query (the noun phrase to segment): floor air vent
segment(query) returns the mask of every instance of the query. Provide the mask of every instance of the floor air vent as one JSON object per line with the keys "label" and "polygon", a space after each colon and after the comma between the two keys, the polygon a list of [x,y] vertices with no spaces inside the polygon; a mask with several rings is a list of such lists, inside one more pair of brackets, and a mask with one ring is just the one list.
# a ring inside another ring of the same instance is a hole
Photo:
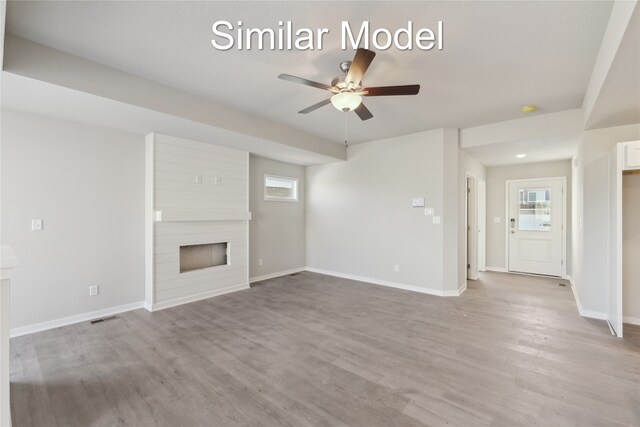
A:
{"label": "floor air vent", "polygon": [[106,321],[118,319],[120,317],[116,315],[112,315],[114,316],[110,316],[102,318],[91,320],[90,323],[93,324],[101,323]]}

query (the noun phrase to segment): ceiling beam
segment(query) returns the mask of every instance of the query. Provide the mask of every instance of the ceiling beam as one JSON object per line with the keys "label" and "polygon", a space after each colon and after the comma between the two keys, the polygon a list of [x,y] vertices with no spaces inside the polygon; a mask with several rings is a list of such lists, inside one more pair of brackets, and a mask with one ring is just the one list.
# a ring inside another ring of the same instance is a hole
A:
{"label": "ceiling beam", "polygon": [[[105,112],[104,124],[116,128],[131,127],[131,123],[114,123],[113,117],[126,117],[114,109],[135,111],[148,120],[139,124],[146,133],[154,131],[172,134],[170,124],[176,122],[175,129],[184,128],[184,123],[191,123],[201,130],[210,129],[211,138],[204,141],[226,145],[232,142],[233,147],[273,158],[278,156],[273,151],[279,147],[298,153],[308,153],[307,160],[316,156],[321,162],[343,160],[347,157],[344,146],[221,104],[178,91],[172,88],[42,45],[14,36],[8,36],[5,40],[5,54],[4,73],[12,75],[26,91],[38,82],[46,84],[40,86],[45,92],[54,90],[47,85],[58,87],[56,96],[76,99],[84,93]],[[3,107],[24,111],[30,109],[21,93],[15,88],[3,96]],[[53,116],[64,113],[67,119],[73,120],[74,113],[79,121],[87,113],[78,108],[63,112],[55,110],[66,107],[63,102],[56,104],[47,99],[52,111],[38,113]],[[35,101],[32,110],[43,110]],[[67,88],[70,92],[66,95],[58,88]],[[258,141],[262,141],[265,149],[260,149]],[[100,117],[93,115],[93,121],[99,121]],[[31,98],[37,99],[37,95],[32,93]],[[206,138],[207,132],[200,132]]]}
{"label": "ceiling beam", "polygon": [[637,28],[629,28],[635,10],[639,7],[637,1],[633,1],[617,0],[613,5],[609,19],[595,63],[593,68],[591,77],[584,98],[582,107],[584,115],[583,122],[586,128],[590,122],[594,111],[606,82],[615,59],[618,53],[622,42],[628,29],[638,32]]}
{"label": "ceiling beam", "polygon": [[538,140],[563,136],[573,137],[580,134],[583,130],[582,113],[581,109],[575,109],[552,113],[532,115],[516,119],[468,128],[460,129],[460,148],[468,148],[494,144],[531,140]]}

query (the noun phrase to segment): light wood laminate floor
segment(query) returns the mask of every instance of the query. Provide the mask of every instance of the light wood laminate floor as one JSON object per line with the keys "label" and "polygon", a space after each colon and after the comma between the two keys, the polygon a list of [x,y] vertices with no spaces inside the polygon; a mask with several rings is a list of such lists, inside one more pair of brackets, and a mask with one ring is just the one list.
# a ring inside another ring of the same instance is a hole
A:
{"label": "light wood laminate floor", "polygon": [[33,426],[386,426],[597,426],[640,425],[640,327],[626,327],[624,340],[611,337],[604,321],[580,318],[569,286],[558,287],[558,280],[487,272],[460,297],[441,298],[305,272],[263,282],[251,289],[153,313],[141,309],[123,314],[119,319],[94,325],[83,323],[12,339],[11,392],[14,427]]}

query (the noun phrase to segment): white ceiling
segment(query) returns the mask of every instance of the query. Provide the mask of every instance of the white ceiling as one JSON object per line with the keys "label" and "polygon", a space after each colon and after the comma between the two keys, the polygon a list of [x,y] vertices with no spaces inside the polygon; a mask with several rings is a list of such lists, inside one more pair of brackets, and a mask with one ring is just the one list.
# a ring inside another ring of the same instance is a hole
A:
{"label": "white ceiling", "polygon": [[[515,141],[504,142],[493,144],[464,148],[464,151],[487,167],[503,166],[508,165],[551,161],[565,159],[571,159],[574,155],[580,139],[580,135],[572,136],[550,137],[536,139],[530,139]],[[516,158],[517,154],[526,154],[525,158]]]}
{"label": "white ceiling", "polygon": [[[365,99],[375,118],[363,123],[351,114],[349,125],[350,142],[359,142],[443,127],[463,128],[521,117],[519,106],[530,103],[538,105],[542,114],[580,107],[613,2],[411,2],[356,2],[350,3],[294,2],[9,2],[7,9],[7,32],[202,97],[207,98],[338,143],[343,141],[344,125],[342,113],[329,106],[305,116],[296,112],[326,97],[322,91],[277,80],[277,74],[288,73],[327,83],[337,74],[339,61],[350,59],[354,52],[340,50],[340,20],[350,20],[357,28],[362,19],[368,19],[373,27],[397,28],[412,20],[415,26],[435,27],[438,20],[445,21],[445,48],[444,52],[402,51],[391,50],[379,52],[365,78],[366,85],[422,84],[421,94],[414,97],[387,97]],[[210,43],[212,22],[225,19],[234,22],[241,19],[247,27],[277,27],[278,20],[291,20],[296,27],[332,28],[322,51],[290,52],[215,50]]]}

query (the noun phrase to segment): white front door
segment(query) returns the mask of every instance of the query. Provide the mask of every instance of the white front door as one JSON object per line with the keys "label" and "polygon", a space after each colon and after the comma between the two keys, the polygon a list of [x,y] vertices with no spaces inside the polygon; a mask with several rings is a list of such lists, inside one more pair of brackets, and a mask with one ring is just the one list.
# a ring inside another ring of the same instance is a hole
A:
{"label": "white front door", "polygon": [[508,181],[508,207],[509,211],[508,226],[508,271],[555,276],[563,276],[563,260],[564,182],[564,178],[549,178],[536,180],[522,180]]}

